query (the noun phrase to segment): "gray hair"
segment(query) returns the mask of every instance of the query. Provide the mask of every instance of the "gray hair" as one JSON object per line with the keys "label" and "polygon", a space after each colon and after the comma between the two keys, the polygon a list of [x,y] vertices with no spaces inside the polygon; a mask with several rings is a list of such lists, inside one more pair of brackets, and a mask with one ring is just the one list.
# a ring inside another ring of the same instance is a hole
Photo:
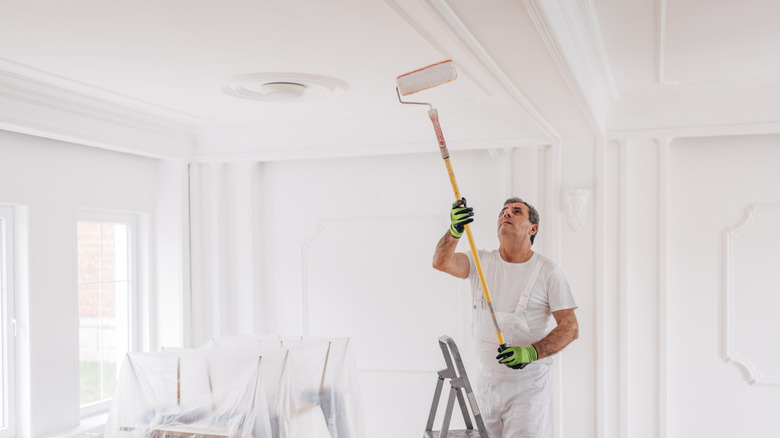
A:
{"label": "gray hair", "polygon": [[531,223],[537,225],[537,232],[530,237],[531,243],[532,245],[535,238],[538,233],[539,221],[539,214],[535,207],[520,198],[516,197],[510,197],[505,201],[503,205],[505,206],[512,203],[521,203],[527,206],[528,208],[529,219]]}

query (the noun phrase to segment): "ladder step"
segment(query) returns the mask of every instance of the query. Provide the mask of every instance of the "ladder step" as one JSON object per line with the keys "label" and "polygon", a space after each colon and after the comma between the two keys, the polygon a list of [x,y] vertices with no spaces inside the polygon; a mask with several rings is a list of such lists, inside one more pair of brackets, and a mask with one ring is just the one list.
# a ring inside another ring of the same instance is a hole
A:
{"label": "ladder step", "polygon": [[[444,335],[439,338],[439,343],[446,365],[446,369],[440,371],[432,404],[424,434],[424,438],[441,438],[442,431],[432,431],[438,409],[445,380],[448,379],[451,386],[441,427],[444,431],[449,429],[452,412],[456,402],[462,413],[466,429],[460,430],[449,430],[446,436],[448,438],[489,438],[482,418],[479,411],[463,362],[456,344],[449,336]],[[472,414],[475,423],[472,425]],[[471,407],[471,416],[468,408]]]}
{"label": "ladder step", "polygon": [[[469,429],[465,430],[449,430],[447,436],[449,438],[480,438],[480,434],[478,430],[474,429]],[[440,431],[426,431],[424,437],[425,438],[439,438],[441,433]]]}

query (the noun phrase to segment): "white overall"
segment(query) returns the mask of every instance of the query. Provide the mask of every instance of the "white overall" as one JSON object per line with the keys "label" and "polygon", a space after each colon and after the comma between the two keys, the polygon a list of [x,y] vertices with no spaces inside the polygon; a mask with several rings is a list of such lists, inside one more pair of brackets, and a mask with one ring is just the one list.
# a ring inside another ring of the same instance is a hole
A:
{"label": "white overall", "polygon": [[[547,357],[528,364],[524,369],[516,370],[499,363],[496,359],[498,352],[498,342],[495,329],[484,296],[475,300],[473,317],[475,344],[481,367],[480,380],[477,390],[477,397],[490,438],[549,438],[551,434],[551,374],[552,357]],[[537,258],[514,313],[508,312],[495,312],[496,318],[507,346],[517,346],[526,347],[540,339],[532,335],[524,315],[529,296],[544,262],[544,258]]]}

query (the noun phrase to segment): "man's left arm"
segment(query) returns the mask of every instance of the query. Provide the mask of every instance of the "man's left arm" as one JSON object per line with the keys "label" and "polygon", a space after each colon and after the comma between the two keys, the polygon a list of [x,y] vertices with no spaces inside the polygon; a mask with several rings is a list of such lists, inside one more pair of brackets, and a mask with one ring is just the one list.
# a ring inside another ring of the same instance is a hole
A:
{"label": "man's left arm", "polygon": [[572,342],[578,338],[578,324],[574,309],[562,309],[552,313],[558,325],[549,334],[539,341],[533,344],[539,359],[556,354]]}

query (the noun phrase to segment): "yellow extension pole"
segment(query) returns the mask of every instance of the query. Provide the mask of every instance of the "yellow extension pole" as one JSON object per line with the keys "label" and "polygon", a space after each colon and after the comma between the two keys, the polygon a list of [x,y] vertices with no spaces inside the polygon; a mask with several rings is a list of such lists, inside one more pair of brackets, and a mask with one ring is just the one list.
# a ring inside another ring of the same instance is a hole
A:
{"label": "yellow extension pole", "polygon": [[[465,224],[464,229],[467,236],[470,247],[481,284],[485,299],[489,309],[492,321],[494,325],[499,345],[505,348],[505,344],[501,330],[496,319],[489,290],[485,278],[472,233],[469,224]],[[437,109],[431,108],[428,113],[434,126],[442,157],[444,160],[456,200],[460,200],[462,197],[460,193],[449,157],[449,153],[446,146],[438,118]]]}

